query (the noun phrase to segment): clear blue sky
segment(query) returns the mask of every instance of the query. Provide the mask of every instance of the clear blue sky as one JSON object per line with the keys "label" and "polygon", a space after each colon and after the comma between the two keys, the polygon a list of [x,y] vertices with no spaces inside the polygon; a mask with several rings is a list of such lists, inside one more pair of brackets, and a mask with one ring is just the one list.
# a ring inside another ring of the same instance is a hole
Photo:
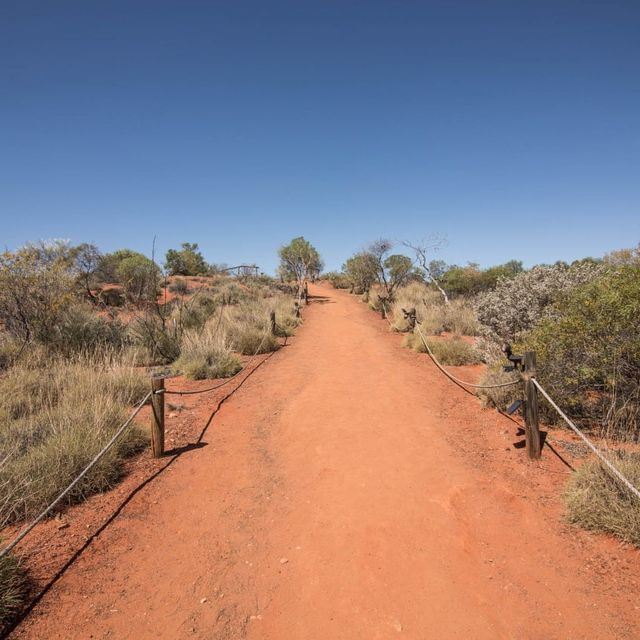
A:
{"label": "clear blue sky", "polygon": [[0,1],[0,244],[10,248],[41,238],[70,238],[73,242],[94,241],[105,251],[128,247],[149,253],[155,233],[159,253],[184,241],[198,242],[209,262],[256,262],[269,272],[275,267],[277,246],[300,234],[317,246],[330,268],[338,268],[346,257],[375,238],[414,239],[436,232],[449,241],[438,257],[453,262],[477,261],[485,267],[514,257],[528,264],[574,258],[637,244],[640,239],[640,2],[492,1],[446,2],[320,0],[316,1],[60,1]]}

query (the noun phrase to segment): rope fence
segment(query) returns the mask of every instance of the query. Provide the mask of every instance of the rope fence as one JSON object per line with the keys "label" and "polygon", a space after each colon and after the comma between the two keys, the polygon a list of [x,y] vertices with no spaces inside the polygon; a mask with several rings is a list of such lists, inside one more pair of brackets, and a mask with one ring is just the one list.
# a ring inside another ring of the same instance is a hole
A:
{"label": "rope fence", "polygon": [[640,500],[640,490],[632,484],[630,480],[623,475],[622,473],[567,416],[534,377],[533,383],[549,403],[569,426],[584,442],[618,480],[620,480],[627,488],[632,493]]}
{"label": "rope fence", "polygon": [[[525,398],[525,430],[527,451],[531,459],[536,459],[540,457],[541,440],[538,423],[537,390],[541,393],[553,408],[567,424],[584,442],[606,467],[636,498],[640,499],[640,491],[616,466],[575,424],[562,410],[537,380],[535,376],[535,352],[528,352],[523,359],[524,370],[522,376],[517,379],[507,382],[488,385],[475,384],[461,379],[451,373],[438,361],[420,328],[420,323],[414,316],[411,317],[415,323],[415,328],[429,356],[439,370],[455,383],[465,387],[477,389],[491,389],[508,387],[524,383]],[[383,316],[391,327],[384,300],[382,300]]]}

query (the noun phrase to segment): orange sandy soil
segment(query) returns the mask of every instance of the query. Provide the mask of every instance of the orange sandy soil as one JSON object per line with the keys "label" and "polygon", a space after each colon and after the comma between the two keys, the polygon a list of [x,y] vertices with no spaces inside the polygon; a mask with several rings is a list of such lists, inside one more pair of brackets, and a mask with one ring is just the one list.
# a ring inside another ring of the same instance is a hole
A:
{"label": "orange sandy soil", "polygon": [[[400,348],[401,336],[389,332],[386,322],[349,294],[317,284],[297,337],[253,372],[221,406],[219,393],[168,400],[184,405],[181,411],[168,409],[168,445],[179,449],[159,462],[143,457],[131,463],[131,474],[114,490],[67,511],[61,521],[47,521],[21,548],[39,588],[48,588],[13,634],[14,638],[208,638],[316,639],[459,638],[574,639],[640,638],[640,552],[606,536],[579,531],[563,522],[561,493],[569,468],[546,446],[540,463],[527,463],[516,423],[492,410],[482,410],[477,399],[450,382],[422,355]],[[476,375],[476,369],[459,367],[456,373]],[[200,445],[193,444],[208,423]]]}

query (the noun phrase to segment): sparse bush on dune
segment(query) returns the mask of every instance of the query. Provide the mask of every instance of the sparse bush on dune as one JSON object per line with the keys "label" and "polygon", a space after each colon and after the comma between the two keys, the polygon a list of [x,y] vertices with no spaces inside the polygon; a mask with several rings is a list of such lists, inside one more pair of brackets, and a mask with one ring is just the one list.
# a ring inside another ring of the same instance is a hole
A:
{"label": "sparse bush on dune", "polygon": [[[570,479],[565,492],[565,501],[567,508],[567,516],[569,521],[587,529],[611,533],[640,548],[640,503],[597,459],[584,463]],[[640,486],[640,453],[610,452],[608,454],[623,474],[636,486]]]}
{"label": "sparse bush on dune", "polygon": [[82,352],[105,350],[122,349],[128,341],[125,326],[117,320],[97,315],[94,308],[86,303],[76,303],[65,310],[48,338],[48,345],[58,353],[68,356]]}
{"label": "sparse bush on dune", "polygon": [[175,278],[168,286],[168,290],[173,293],[181,295],[186,295],[189,291],[189,286],[187,281],[182,278]]}

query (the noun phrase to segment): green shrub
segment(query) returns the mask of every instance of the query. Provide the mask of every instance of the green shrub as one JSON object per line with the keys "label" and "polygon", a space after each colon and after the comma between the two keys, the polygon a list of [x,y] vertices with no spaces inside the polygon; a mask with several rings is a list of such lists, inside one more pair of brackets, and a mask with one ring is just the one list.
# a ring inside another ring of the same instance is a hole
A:
{"label": "green shrub", "polygon": [[[595,281],[574,289],[551,308],[549,315],[524,337],[519,349],[537,351],[539,381],[570,416],[583,421],[584,427],[599,423],[605,434],[611,437],[639,441],[640,434],[640,267],[626,265],[607,272]],[[548,419],[558,420],[553,411],[544,403],[543,411]]]}
{"label": "green shrub", "polygon": [[[565,494],[565,500],[567,508],[567,516],[570,522],[590,530],[603,531],[614,534],[625,541],[640,547],[640,501],[597,460],[584,463],[572,477],[569,482]],[[636,487],[640,486],[640,453],[617,452],[614,456],[609,452],[610,457],[620,470]]]}
{"label": "green shrub", "polygon": [[[22,604],[25,591],[25,578],[18,561],[15,557],[10,554],[0,559],[0,627],[11,619],[18,611]],[[3,547],[5,542],[0,542]]]}

